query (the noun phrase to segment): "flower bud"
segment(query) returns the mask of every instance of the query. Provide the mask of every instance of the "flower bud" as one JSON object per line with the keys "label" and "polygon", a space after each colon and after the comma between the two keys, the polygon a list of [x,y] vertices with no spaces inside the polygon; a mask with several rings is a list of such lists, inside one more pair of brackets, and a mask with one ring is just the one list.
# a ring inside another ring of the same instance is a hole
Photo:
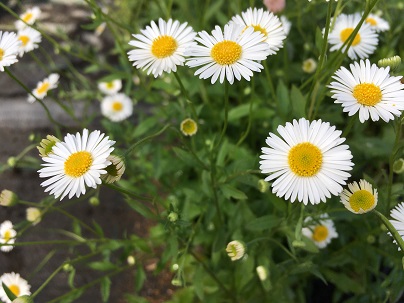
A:
{"label": "flower bud", "polygon": [[14,205],[17,204],[18,200],[18,199],[17,195],[13,192],[5,189],[0,194],[0,205],[2,206],[9,207]]}
{"label": "flower bud", "polygon": [[245,245],[241,242],[237,240],[235,240],[230,242],[229,242],[226,248],[226,251],[231,260],[234,261],[241,259],[245,254]]}
{"label": "flower bud", "polygon": [[26,219],[34,225],[38,224],[41,220],[42,215],[41,210],[35,207],[28,207],[26,211]]}
{"label": "flower bud", "polygon": [[404,159],[402,158],[400,158],[394,162],[393,167],[393,172],[397,174],[400,174],[404,172]]}
{"label": "flower bud", "polygon": [[18,297],[11,302],[13,303],[34,303],[33,299],[29,296],[28,295],[25,295]]}
{"label": "flower bud", "polygon": [[265,281],[266,280],[268,276],[268,272],[265,267],[260,265],[261,266],[256,267],[256,271],[258,276],[261,281]]}
{"label": "flower bud", "polygon": [[175,212],[170,212],[168,216],[168,220],[171,222],[176,222],[178,219],[178,214]]}
{"label": "flower bud", "polygon": [[378,62],[378,66],[381,67],[391,67],[389,68],[393,71],[397,69],[400,66],[401,62],[401,57],[396,55],[392,57],[380,59]]}

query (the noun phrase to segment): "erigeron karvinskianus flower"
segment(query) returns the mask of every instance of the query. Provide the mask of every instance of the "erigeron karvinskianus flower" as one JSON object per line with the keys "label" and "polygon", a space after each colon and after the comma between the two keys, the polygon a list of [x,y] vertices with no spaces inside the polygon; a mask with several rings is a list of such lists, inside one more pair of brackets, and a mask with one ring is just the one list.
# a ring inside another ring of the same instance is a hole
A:
{"label": "erigeron karvinskianus flower", "polygon": [[369,14],[367,18],[365,20],[366,23],[370,24],[373,29],[377,32],[382,32],[386,31],[390,29],[389,23],[385,20],[377,15],[373,14]]}
{"label": "erigeron karvinskianus flower", "polygon": [[306,73],[312,73],[316,70],[317,66],[317,62],[312,58],[307,58],[309,59],[304,60],[302,66],[302,70]]}
{"label": "erigeron karvinskianus flower", "polygon": [[41,178],[49,178],[40,185],[46,187],[45,192],[48,192],[61,200],[67,195],[70,199],[75,195],[78,197],[86,192],[86,186],[96,188],[98,184],[101,184],[101,175],[106,173],[105,168],[112,163],[106,159],[114,149],[112,146],[115,142],[109,139],[109,137],[97,130],[90,133],[86,128],[81,135],[78,131],[76,135],[68,134],[65,136],[64,141],[56,143],[51,153],[41,159],[46,163],[42,164],[43,168],[38,171]]}
{"label": "erigeron karvinskianus flower", "polygon": [[40,209],[35,207],[30,207],[26,209],[26,217],[27,221],[32,223],[32,225],[37,225],[41,220],[42,214]]}
{"label": "erigeron karvinskianus flower", "polygon": [[344,189],[340,195],[340,200],[348,210],[356,214],[361,214],[366,213],[372,210],[376,207],[378,200],[378,194],[377,189],[373,189],[371,184],[363,179],[359,181],[359,185],[355,180],[353,183],[348,184],[348,189]]}
{"label": "erigeron karvinskianus flower", "polygon": [[16,34],[12,32],[6,32],[0,31],[0,71],[4,72],[4,67],[6,67],[18,62],[17,56],[19,52],[19,48],[22,42],[18,39]]}
{"label": "erigeron karvinskianus flower", "polygon": [[18,273],[10,272],[12,273],[5,273],[1,276],[0,277],[0,299],[5,303],[12,303],[12,302],[8,297],[2,286],[3,282],[15,296],[18,297],[31,294],[30,289],[31,287],[26,280],[21,277]]}
{"label": "erigeron karvinskianus flower", "polygon": [[[354,60],[359,58],[361,59],[368,58],[375,50],[378,44],[378,34],[373,30],[371,25],[364,22],[353,40],[351,45],[348,50],[347,56]],[[352,15],[341,14],[336,19],[335,24],[328,37],[328,42],[332,45],[329,51],[335,51],[341,48],[342,46],[348,39],[359,23],[361,19],[361,15],[357,13]],[[342,48],[342,52],[346,50],[346,45]]]}
{"label": "erigeron karvinskianus flower", "polygon": [[0,241],[1,247],[0,245],[0,250],[4,252],[8,252],[12,250],[14,247],[12,244],[16,243],[15,242],[15,238],[17,234],[17,232],[13,229],[13,225],[11,221],[7,220],[0,224]]}
{"label": "erigeron karvinskianus flower", "polygon": [[231,260],[234,261],[238,260],[244,257],[246,249],[245,250],[245,245],[241,242],[237,240],[235,240],[230,242],[229,242],[226,248],[226,251]]}
{"label": "erigeron karvinskianus flower", "polygon": [[219,83],[223,83],[226,78],[229,83],[233,84],[235,78],[240,81],[243,76],[248,82],[253,75],[253,71],[260,72],[263,66],[256,61],[265,60],[271,51],[269,45],[263,41],[264,37],[261,32],[256,31],[251,27],[246,27],[232,23],[225,25],[224,31],[217,25],[210,36],[206,31],[198,32],[199,37],[194,39],[203,45],[197,45],[189,48],[187,54],[192,57],[187,61],[186,65],[190,67],[201,67],[194,73],[200,77],[198,78],[205,79],[211,78],[212,85],[219,79]]}
{"label": "erigeron karvinskianus flower", "polygon": [[292,123],[287,122],[285,126],[278,126],[277,130],[280,136],[270,133],[266,140],[267,147],[263,147],[260,164],[260,169],[262,173],[270,175],[264,181],[272,181],[272,192],[278,196],[293,202],[297,199],[299,202],[317,204],[321,201],[325,202],[331,195],[337,195],[343,190],[342,186],[350,176],[349,172],[354,164],[351,162],[352,156],[348,145],[342,145],[346,138],[340,138],[341,132],[327,122],[317,120],[310,122],[303,117],[298,121],[294,119]]}
{"label": "erigeron karvinskianus flower", "polygon": [[112,163],[105,168],[107,172],[106,174],[101,175],[101,179],[106,183],[110,184],[119,181],[125,171],[126,167],[124,161],[121,157],[115,155],[111,155],[106,159]]}
{"label": "erigeron karvinskianus flower", "polygon": [[195,44],[194,39],[196,34],[191,27],[184,23],[180,24],[179,21],[170,19],[166,22],[160,18],[158,22],[158,27],[154,21],[143,30],[141,30],[141,34],[133,34],[134,39],[128,43],[136,48],[128,52],[129,60],[134,62],[132,65],[139,69],[147,70],[147,74],[153,73],[154,77],[160,76],[164,72],[170,73],[171,71],[176,72],[178,65],[183,66],[185,61],[184,53],[187,48]]}
{"label": "erigeron karvinskianus flower", "polygon": [[374,121],[378,121],[380,117],[386,122],[393,120],[395,116],[399,117],[404,109],[404,84],[400,83],[401,76],[395,77],[389,75],[389,67],[385,68],[378,68],[375,64],[371,64],[369,60],[358,62],[350,63],[350,71],[344,67],[337,70],[333,77],[335,81],[328,86],[333,94],[334,102],[342,105],[344,112],[348,112],[349,117],[359,111],[359,120],[363,123],[370,118]]}
{"label": "erigeron karvinskianus flower", "polygon": [[0,205],[2,206],[9,207],[14,205],[18,202],[18,198],[16,194],[13,192],[5,189],[1,191],[0,196]]}
{"label": "erigeron karvinskianus flower", "polygon": [[305,219],[305,223],[306,227],[302,228],[302,234],[312,240],[315,245],[319,248],[324,248],[330,243],[333,238],[337,238],[338,234],[336,231],[333,221],[329,218],[327,214],[322,214],[317,221],[312,219],[314,218],[308,217]]}
{"label": "erigeron karvinskianus flower", "polygon": [[52,73],[46,78],[39,82],[36,87],[32,92],[32,94],[28,95],[28,102],[31,103],[35,102],[37,98],[38,99],[43,100],[46,95],[47,95],[48,91],[57,88],[60,75],[56,73]]}
{"label": "erigeron karvinskianus flower", "polygon": [[42,40],[42,37],[39,31],[29,27],[27,27],[17,32],[17,37],[20,41],[21,42],[19,46],[19,56],[21,57],[26,53],[31,51],[39,47],[38,43],[39,44]]}
{"label": "erigeron karvinskianus flower", "polygon": [[41,11],[39,7],[34,7],[27,9],[24,13],[19,16],[21,20],[17,20],[15,23],[16,28],[19,30],[21,30],[27,27],[27,24],[31,25],[35,23],[36,19],[37,20],[41,13]]}
{"label": "erigeron karvinskianus flower", "polygon": [[254,31],[259,32],[264,35],[264,39],[262,40],[268,44],[270,48],[270,55],[275,54],[279,49],[283,47],[283,41],[286,37],[284,29],[282,24],[278,17],[271,12],[262,10],[263,8],[258,9],[256,8],[248,8],[246,11],[241,13],[241,16],[237,15],[232,18],[231,22],[240,25],[244,27],[244,29],[248,27],[253,27]]}
{"label": "erigeron karvinskianus flower", "polygon": [[41,140],[40,144],[37,148],[41,157],[45,157],[52,153],[52,149],[55,144],[61,141],[56,137],[52,135],[47,135],[47,137],[46,138]]}
{"label": "erigeron karvinskianus flower", "polygon": [[101,111],[103,115],[109,119],[114,122],[119,122],[124,120],[131,116],[133,112],[133,103],[131,99],[126,95],[122,93],[118,93],[118,94],[106,96],[101,102]]}
{"label": "erigeron karvinskianus flower", "polygon": [[113,95],[117,93],[121,90],[122,86],[122,80],[120,79],[115,79],[110,81],[104,82],[99,82],[98,85],[98,89],[103,93],[107,95]]}
{"label": "erigeron karvinskianus flower", "polygon": [[[404,202],[402,202],[399,204],[391,210],[390,215],[393,219],[388,220],[390,221],[390,222],[397,231],[403,240],[404,240]],[[400,246],[398,246],[398,250],[401,250]],[[395,239],[393,242],[397,244]],[[391,236],[391,233],[388,234]]]}
{"label": "erigeron karvinskianus flower", "polygon": [[197,124],[193,119],[189,118],[187,118],[181,122],[180,127],[181,132],[186,136],[191,136],[195,135],[198,129],[198,125]]}

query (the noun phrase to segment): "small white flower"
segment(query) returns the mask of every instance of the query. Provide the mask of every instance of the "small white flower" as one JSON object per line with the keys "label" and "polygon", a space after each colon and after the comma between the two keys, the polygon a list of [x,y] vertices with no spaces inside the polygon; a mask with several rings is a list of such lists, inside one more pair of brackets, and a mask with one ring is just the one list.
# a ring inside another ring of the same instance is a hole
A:
{"label": "small white flower", "polygon": [[[397,231],[399,234],[403,239],[404,241],[404,202],[399,203],[396,207],[392,209],[390,214],[393,219],[389,220],[390,222]],[[402,250],[401,249],[398,245],[398,250]],[[396,243],[395,239],[393,242]],[[391,236],[391,233],[388,234]]]}
{"label": "small white flower", "polygon": [[395,77],[389,75],[389,67],[385,68],[378,68],[375,63],[371,65],[370,60],[362,61],[350,64],[350,71],[344,67],[338,69],[333,77],[336,81],[329,85],[333,94],[331,97],[335,99],[334,103],[341,103],[344,112],[348,112],[349,117],[353,115],[359,111],[359,119],[362,124],[370,118],[374,121],[378,121],[380,117],[386,122],[393,120],[395,116],[399,117],[404,109],[404,84],[400,83],[401,76]]}
{"label": "small white flower", "polygon": [[263,147],[260,164],[260,169],[262,173],[270,175],[264,181],[272,181],[272,192],[278,196],[294,202],[297,198],[299,202],[317,204],[321,201],[325,202],[331,195],[337,195],[343,190],[342,186],[350,176],[349,172],[354,164],[351,162],[352,156],[348,145],[341,145],[346,139],[340,137],[341,132],[327,122],[317,120],[309,122],[305,117],[282,126],[278,126],[277,130],[280,136],[270,133],[266,140],[267,147]]}
{"label": "small white flower", "polygon": [[109,95],[104,98],[101,103],[101,111],[103,115],[109,119],[114,122],[119,122],[124,120],[131,116],[133,112],[133,103],[131,99],[126,95],[122,93],[120,93],[113,95]]}
{"label": "small white flower", "polygon": [[0,205],[2,206],[9,207],[14,205],[18,202],[18,198],[16,194],[13,192],[5,189],[1,191],[0,196]]}
{"label": "small white flower", "polygon": [[31,92],[35,96],[29,95],[28,96],[28,103],[32,103],[36,101],[36,98],[42,100],[47,94],[49,90],[57,88],[59,79],[59,74],[53,73],[49,75],[49,76],[38,83],[36,88]]}
{"label": "small white flower", "polygon": [[21,276],[17,273],[12,272],[10,273],[4,273],[0,278],[0,299],[5,303],[12,303],[12,302],[8,297],[3,288],[2,286],[3,282],[17,298],[18,297],[31,294],[30,290],[31,286],[29,285],[25,279],[21,278]]}
{"label": "small white flower", "polygon": [[309,58],[309,59],[304,60],[302,66],[302,70],[307,73],[312,73],[316,70],[317,66],[317,63],[313,58]]}
{"label": "small white flower", "polygon": [[4,67],[6,67],[18,62],[17,55],[19,51],[19,48],[22,42],[18,39],[16,34],[12,32],[6,32],[0,31],[0,71],[4,72]]}
{"label": "small white flower", "polygon": [[102,184],[101,175],[108,172],[104,169],[112,163],[106,159],[114,149],[112,145],[116,142],[109,140],[109,137],[97,130],[90,133],[87,129],[84,129],[82,135],[77,132],[75,136],[71,134],[67,134],[62,142],[57,142],[49,155],[41,159],[46,163],[42,164],[43,168],[38,171],[41,178],[49,178],[40,185],[46,187],[45,192],[49,192],[61,200],[68,195],[69,199],[75,195],[78,197],[86,192],[86,186],[96,188],[98,184]]}
{"label": "small white flower", "polygon": [[34,225],[37,225],[41,220],[42,215],[41,210],[35,207],[30,207],[26,209],[26,217],[27,221],[31,222],[33,226]]}
{"label": "small white flower", "polygon": [[11,244],[14,244],[17,233],[13,228],[13,224],[9,221],[8,220],[3,222],[0,226],[0,244],[3,246],[0,246],[0,250],[4,252],[9,252],[15,247]]}
{"label": "small white flower", "polygon": [[246,28],[247,27],[253,27],[254,31],[259,32],[264,35],[263,41],[269,45],[270,49],[269,55],[275,54],[279,49],[283,47],[283,40],[286,38],[285,31],[281,22],[278,17],[273,14],[272,12],[266,11],[262,8],[259,9],[255,8],[248,8],[246,11],[241,13],[241,16],[239,15],[234,16],[231,21]]}
{"label": "small white flower", "polygon": [[198,129],[198,125],[197,124],[193,119],[187,118],[181,122],[180,127],[181,132],[186,136],[191,136],[195,135]]}
{"label": "small white flower", "polygon": [[226,248],[226,252],[233,262],[234,261],[241,259],[245,254],[245,246],[242,242],[235,240],[230,242],[229,242]]}
{"label": "small white flower", "polygon": [[[371,25],[367,23],[363,23],[355,37],[347,53],[350,58],[354,60],[359,58],[361,59],[368,58],[375,50],[378,44],[378,34],[372,29]],[[361,15],[357,13],[350,15],[342,14],[337,17],[333,28],[328,37],[328,42],[332,45],[329,51],[335,51],[341,48],[344,43],[355,29],[361,20]],[[343,47],[342,51],[345,51],[346,46]]]}
{"label": "small white flower", "polygon": [[388,22],[382,18],[374,14],[369,14],[365,21],[366,23],[370,24],[373,29],[377,32],[382,32],[386,31],[390,29],[390,26]]}
{"label": "small white flower", "polygon": [[126,168],[124,161],[121,157],[115,155],[111,155],[106,159],[112,163],[104,169],[108,172],[105,174],[101,175],[101,179],[106,183],[110,184],[119,181],[124,173]]}
{"label": "small white flower", "polygon": [[256,271],[258,276],[261,281],[265,281],[266,280],[268,276],[268,272],[266,268],[263,266],[261,265],[256,267]]}
{"label": "small white flower", "polygon": [[304,222],[307,227],[302,228],[302,234],[312,240],[318,248],[324,248],[330,243],[333,238],[337,238],[338,234],[336,231],[333,221],[329,218],[327,214],[324,214],[320,216],[319,220],[314,220],[310,217],[307,217]]}
{"label": "small white flower", "polygon": [[102,82],[98,83],[98,89],[103,93],[107,95],[113,95],[117,93],[121,90],[122,86],[122,82],[121,79],[117,79],[107,82]]}
{"label": "small white flower", "polygon": [[191,27],[184,23],[180,24],[179,21],[170,19],[167,22],[159,18],[158,27],[154,21],[142,31],[141,29],[141,34],[134,34],[133,37],[137,40],[132,40],[128,43],[136,48],[128,52],[130,62],[134,61],[133,66],[139,69],[147,70],[147,74],[152,73],[156,77],[160,76],[164,72],[170,73],[171,71],[176,72],[177,65],[181,66],[185,63],[184,53],[187,48],[195,44],[194,39],[196,34]]}
{"label": "small white flower", "polygon": [[186,65],[190,67],[196,67],[203,66],[194,73],[200,77],[198,78],[205,79],[211,78],[212,85],[219,79],[220,83],[224,83],[225,77],[229,83],[233,84],[235,78],[240,81],[243,76],[248,82],[253,75],[253,71],[260,72],[263,66],[256,61],[265,60],[271,51],[269,45],[263,41],[264,37],[261,32],[256,31],[251,27],[246,28],[233,23],[224,27],[224,31],[217,25],[210,36],[206,31],[198,32],[199,37],[194,38],[203,45],[197,45],[189,48],[187,54],[193,58],[188,59]]}
{"label": "small white flower", "polygon": [[31,51],[39,47],[38,44],[42,41],[42,37],[39,31],[29,27],[23,29],[18,31],[17,36],[17,37],[21,42],[19,48],[19,56],[22,57],[24,53],[30,52]]}
{"label": "small white flower", "polygon": [[340,200],[348,210],[356,214],[363,214],[368,212],[372,210],[376,207],[378,200],[378,194],[377,189],[373,189],[371,184],[363,179],[359,181],[359,185],[356,181],[347,185],[349,189],[344,189],[340,195]]}
{"label": "small white flower", "polygon": [[30,25],[34,24],[36,20],[37,20],[41,13],[41,10],[38,8],[40,7],[34,7],[27,10],[27,11],[20,15],[20,19],[22,20],[18,20],[14,23],[18,31],[27,27],[26,23]]}

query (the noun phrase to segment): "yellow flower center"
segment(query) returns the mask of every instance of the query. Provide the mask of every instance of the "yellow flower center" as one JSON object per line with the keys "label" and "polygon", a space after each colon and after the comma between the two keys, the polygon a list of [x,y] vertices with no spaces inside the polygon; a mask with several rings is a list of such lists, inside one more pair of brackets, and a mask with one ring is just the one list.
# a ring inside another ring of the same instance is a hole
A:
{"label": "yellow flower center", "polygon": [[196,133],[197,129],[197,125],[196,124],[193,120],[189,119],[186,120],[182,122],[181,127],[182,132],[188,135],[192,135],[192,134]]}
{"label": "yellow flower center", "polygon": [[23,35],[18,37],[20,41],[21,41],[23,46],[26,46],[27,44],[30,40],[29,36]]}
{"label": "yellow flower center", "polygon": [[373,26],[376,26],[377,25],[377,21],[373,18],[369,17],[364,21],[366,22]]}
{"label": "yellow flower center", "polygon": [[68,159],[66,160],[64,164],[64,168],[65,174],[71,177],[77,178],[80,177],[86,173],[90,168],[93,162],[92,154],[86,151],[80,151],[70,155]]}
{"label": "yellow flower center", "polygon": [[301,177],[311,177],[317,174],[317,172],[321,169],[322,163],[323,158],[321,150],[316,146],[308,142],[298,144],[290,149],[288,156],[288,162],[289,166],[293,173]]}
{"label": "yellow flower center", "polygon": [[46,93],[48,90],[50,85],[49,82],[44,82],[41,86],[37,88],[37,93],[40,94]]}
{"label": "yellow flower center", "polygon": [[114,84],[112,80],[111,82],[107,82],[106,85],[107,88],[110,89],[114,88]]}
{"label": "yellow flower center", "polygon": [[170,56],[175,52],[178,47],[177,41],[172,37],[167,35],[162,35],[164,36],[159,36],[158,38],[154,39],[152,44],[151,51],[154,56],[161,59],[161,58],[165,58]]}
{"label": "yellow flower center", "polygon": [[224,40],[224,41],[218,43],[213,46],[211,50],[211,56],[215,62],[219,64],[220,65],[231,65],[238,61],[241,57],[242,53],[242,49],[240,45],[237,43],[233,41]]}
{"label": "yellow flower center", "polygon": [[[353,28],[347,28],[343,30],[342,30],[340,34],[340,39],[344,42],[346,41],[354,30]],[[361,37],[359,33],[357,33],[351,45],[354,46],[355,46],[361,42]]]}
{"label": "yellow flower center", "polygon": [[323,225],[320,225],[315,227],[313,232],[312,239],[317,242],[321,242],[325,240],[326,240],[327,237],[329,232],[327,227]]}
{"label": "yellow flower center", "polygon": [[265,39],[268,35],[267,31],[259,25],[252,25],[252,26],[254,29],[254,31],[257,31],[262,33],[265,37]]}
{"label": "yellow flower center", "polygon": [[373,106],[377,104],[381,101],[382,97],[382,93],[380,88],[372,83],[363,83],[356,85],[353,90],[353,95],[356,100],[361,104],[367,106]]}
{"label": "yellow flower center", "polygon": [[358,212],[362,208],[365,212],[373,207],[375,203],[375,199],[374,195],[370,192],[366,190],[359,190],[352,194],[350,198],[349,197],[349,202],[352,209],[356,212]]}
{"label": "yellow flower center", "polygon": [[0,61],[3,60],[4,52],[4,50],[0,48]]}
{"label": "yellow flower center", "polygon": [[22,18],[22,20],[26,22],[27,23],[30,21],[33,16],[33,14],[31,13],[26,13]]}
{"label": "yellow flower center", "polygon": [[18,297],[20,293],[20,289],[18,285],[13,284],[9,286],[8,287],[13,294],[17,297]]}
{"label": "yellow flower center", "polygon": [[6,243],[7,242],[11,239],[11,232],[8,230],[7,230],[4,235],[4,239]]}
{"label": "yellow flower center", "polygon": [[118,101],[114,101],[112,104],[112,109],[115,111],[121,111],[123,109],[123,105],[122,103]]}

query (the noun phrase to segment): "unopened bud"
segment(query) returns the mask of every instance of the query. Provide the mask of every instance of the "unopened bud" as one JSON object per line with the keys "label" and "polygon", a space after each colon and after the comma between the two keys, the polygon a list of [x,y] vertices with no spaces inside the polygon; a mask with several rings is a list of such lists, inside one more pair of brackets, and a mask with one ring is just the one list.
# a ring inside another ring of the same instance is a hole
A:
{"label": "unopened bud", "polygon": [[389,68],[393,71],[397,69],[400,66],[401,62],[401,57],[396,55],[392,57],[380,59],[378,62],[378,66],[381,67],[391,67]]}
{"label": "unopened bud", "polygon": [[127,261],[128,265],[132,266],[135,265],[136,261],[135,257],[131,255],[127,257]]}
{"label": "unopened bud", "polygon": [[178,219],[178,214],[175,212],[170,212],[168,216],[168,220],[171,222],[176,222]]}
{"label": "unopened bud", "polygon": [[98,206],[100,203],[100,202],[98,198],[99,197],[92,197],[89,199],[89,203],[94,206]]}
{"label": "unopened bud", "polygon": [[33,299],[29,296],[28,295],[25,295],[21,296],[13,300],[12,303],[34,303]]}
{"label": "unopened bud", "polygon": [[402,158],[400,158],[394,162],[393,167],[393,172],[397,174],[400,174],[404,172],[404,159]]}
{"label": "unopened bud", "polygon": [[260,179],[258,182],[258,190],[262,193],[266,193],[268,190],[270,186],[269,183],[264,180],[265,179]]}
{"label": "unopened bud", "polygon": [[14,192],[4,189],[0,194],[0,205],[2,206],[9,207],[14,205],[18,202],[18,198],[16,194]]}
{"label": "unopened bud", "polygon": [[12,167],[16,167],[15,166],[17,162],[16,158],[15,157],[12,157],[8,158],[7,162],[8,166]]}

